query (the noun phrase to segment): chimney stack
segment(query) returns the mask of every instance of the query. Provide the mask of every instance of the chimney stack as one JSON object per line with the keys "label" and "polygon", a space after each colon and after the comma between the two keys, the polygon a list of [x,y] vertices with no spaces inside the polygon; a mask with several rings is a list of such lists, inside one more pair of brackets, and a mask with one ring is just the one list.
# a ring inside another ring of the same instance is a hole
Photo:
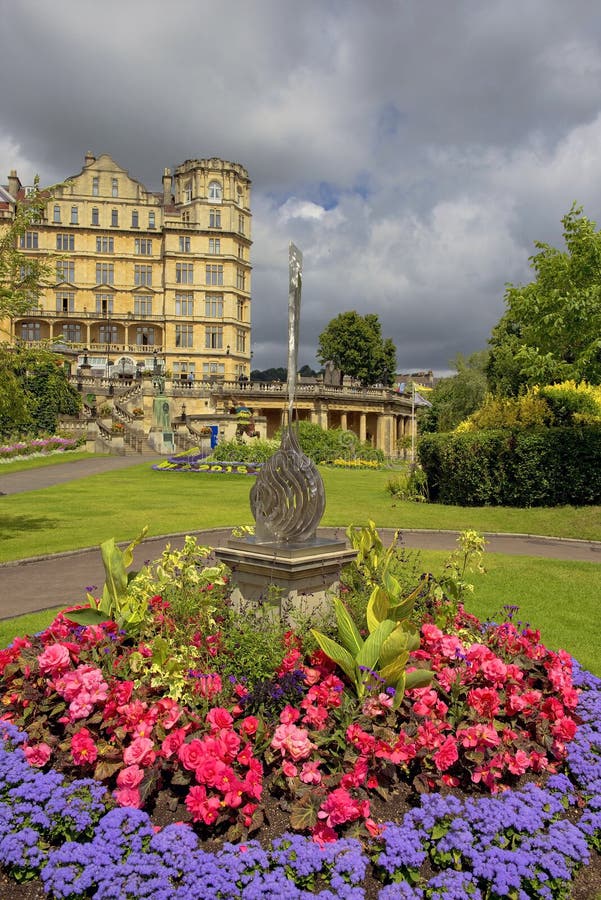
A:
{"label": "chimney stack", "polygon": [[171,171],[169,168],[165,168],[162,180],[163,186],[163,201],[164,205],[168,205],[172,203],[172,182]]}
{"label": "chimney stack", "polygon": [[86,167],[90,165],[94,162],[96,158],[95,157],[92,153],[91,151],[88,151],[85,156],[84,161],[84,166]]}
{"label": "chimney stack", "polygon": [[15,200],[17,199],[20,190],[22,186],[19,178],[18,178],[16,170],[12,169],[8,177],[8,191]]}

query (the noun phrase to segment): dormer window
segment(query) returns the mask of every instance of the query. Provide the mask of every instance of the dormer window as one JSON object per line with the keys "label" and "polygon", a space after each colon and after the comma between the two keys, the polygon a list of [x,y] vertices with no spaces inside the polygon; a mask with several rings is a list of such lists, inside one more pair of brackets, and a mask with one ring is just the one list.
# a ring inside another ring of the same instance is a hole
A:
{"label": "dormer window", "polygon": [[116,178],[112,178],[112,197],[117,197],[119,196],[118,183],[118,179]]}

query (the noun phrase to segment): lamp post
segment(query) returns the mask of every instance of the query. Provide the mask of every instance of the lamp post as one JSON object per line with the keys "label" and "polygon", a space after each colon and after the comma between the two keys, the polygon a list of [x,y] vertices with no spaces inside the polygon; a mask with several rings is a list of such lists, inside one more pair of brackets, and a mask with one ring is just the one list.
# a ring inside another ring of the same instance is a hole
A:
{"label": "lamp post", "polygon": [[158,362],[157,351],[156,348],[153,352],[153,370],[154,374],[158,374]]}

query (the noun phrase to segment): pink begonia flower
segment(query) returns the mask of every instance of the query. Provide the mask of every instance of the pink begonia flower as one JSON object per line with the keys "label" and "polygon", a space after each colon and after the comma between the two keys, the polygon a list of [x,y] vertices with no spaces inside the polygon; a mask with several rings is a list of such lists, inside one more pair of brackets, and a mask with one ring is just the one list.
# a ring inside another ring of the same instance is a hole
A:
{"label": "pink begonia flower", "polygon": [[205,743],[196,738],[188,743],[181,743],[177,751],[179,760],[188,771],[194,771],[206,758],[207,754]]}
{"label": "pink begonia flower", "polygon": [[240,729],[248,736],[252,736],[257,732],[259,721],[255,716],[246,716],[240,724]]}
{"label": "pink begonia flower", "polygon": [[119,788],[112,793],[120,807],[132,807],[138,809],[141,807],[141,798],[137,788]]}
{"label": "pink begonia flower", "polygon": [[318,784],[321,782],[322,778],[321,772],[318,772],[319,762],[310,761],[304,763],[299,777],[300,777],[301,782],[308,784]]}
{"label": "pink begonia flower", "polygon": [[215,731],[223,728],[230,728],[233,723],[233,719],[230,713],[226,709],[219,707],[214,707],[207,713],[206,720]]}
{"label": "pink begonia flower", "polygon": [[322,805],[318,813],[318,819],[325,819],[325,823],[331,827],[364,817],[369,816],[369,801],[358,801],[352,797],[348,791],[342,788],[337,788],[330,793]]}
{"label": "pink begonia flower", "polygon": [[300,714],[299,710],[287,704],[281,712],[279,718],[281,724],[294,724],[300,718]]}
{"label": "pink begonia flower", "polygon": [[71,738],[71,751],[74,763],[78,765],[92,764],[96,761],[98,754],[97,748],[87,728],[82,728]]}
{"label": "pink begonia flower", "polygon": [[51,748],[44,742],[38,744],[25,746],[24,749],[24,754],[29,764],[34,767],[43,767],[48,761],[52,753]]}
{"label": "pink begonia flower", "polygon": [[186,734],[186,728],[178,728],[165,737],[161,745],[161,750],[164,757],[168,759],[176,753],[177,753],[184,742]]}
{"label": "pink begonia flower", "polygon": [[147,766],[152,765],[156,758],[156,754],[153,741],[147,738],[137,738],[124,750],[123,758],[126,765],[134,765]]}
{"label": "pink begonia flower", "polygon": [[220,800],[216,797],[208,797],[204,785],[191,787],[185,801],[187,807],[194,821],[202,821],[209,826],[214,823],[218,817],[220,810]]}
{"label": "pink begonia flower", "polygon": [[298,776],[298,770],[296,766],[292,762],[285,760],[282,765],[282,770],[285,776],[291,778]]}
{"label": "pink begonia flower", "polygon": [[71,660],[69,651],[64,645],[56,643],[48,646],[37,658],[40,670],[43,674],[55,676],[62,674],[70,667]]}
{"label": "pink begonia flower", "polygon": [[138,786],[144,778],[144,770],[136,765],[131,765],[121,770],[118,774],[117,779],[117,783],[120,788],[127,788],[131,789],[139,787]]}
{"label": "pink begonia flower", "polygon": [[299,728],[292,724],[281,724],[276,729],[270,745],[275,749],[279,749],[284,757],[287,753],[295,762],[308,757],[316,746],[308,739],[308,733],[305,729]]}
{"label": "pink begonia flower", "polygon": [[451,767],[458,760],[458,752],[455,739],[449,734],[433,757],[434,762],[437,768],[441,772]]}
{"label": "pink begonia flower", "polygon": [[321,820],[314,827],[312,831],[312,837],[313,841],[323,847],[325,844],[334,842],[338,840],[338,836],[334,829]]}

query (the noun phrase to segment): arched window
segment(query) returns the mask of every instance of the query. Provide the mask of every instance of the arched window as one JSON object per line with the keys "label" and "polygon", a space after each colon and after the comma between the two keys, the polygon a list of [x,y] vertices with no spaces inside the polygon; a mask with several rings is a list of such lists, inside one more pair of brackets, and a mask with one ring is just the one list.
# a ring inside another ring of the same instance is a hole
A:
{"label": "arched window", "polygon": [[217,181],[212,181],[209,185],[209,199],[213,202],[221,202],[222,198],[222,188],[221,184]]}

